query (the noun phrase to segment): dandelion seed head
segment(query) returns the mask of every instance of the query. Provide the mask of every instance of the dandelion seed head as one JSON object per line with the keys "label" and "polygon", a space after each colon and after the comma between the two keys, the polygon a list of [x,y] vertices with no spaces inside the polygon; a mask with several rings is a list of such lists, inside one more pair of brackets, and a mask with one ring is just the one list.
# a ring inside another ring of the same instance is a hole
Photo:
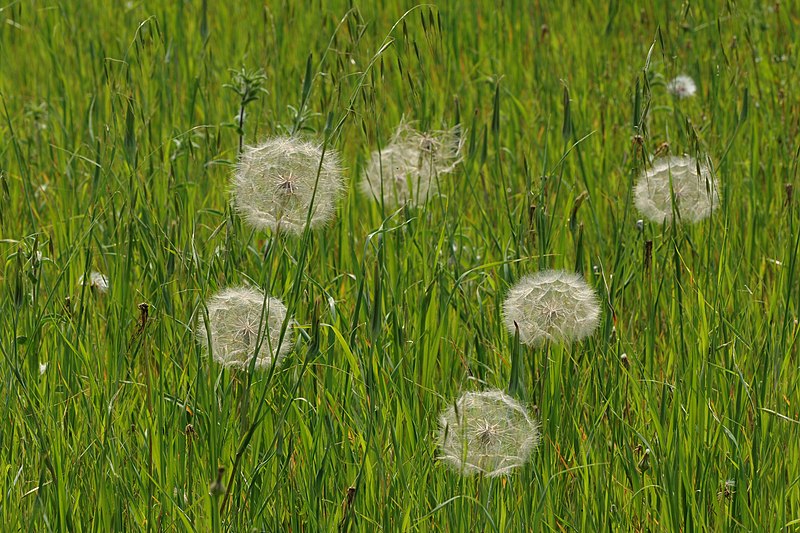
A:
{"label": "dandelion seed head", "polygon": [[696,92],[696,85],[693,79],[686,75],[679,75],[670,81],[667,85],[667,89],[673,96],[682,99],[694,96]]}
{"label": "dandelion seed head", "polygon": [[79,280],[79,285],[87,286],[92,290],[100,294],[106,294],[110,287],[110,285],[108,277],[101,273],[96,271],[92,271],[87,278],[85,276],[81,276]]}
{"label": "dandelion seed head", "polygon": [[440,459],[460,473],[470,475],[481,473],[490,477],[505,475],[526,463],[539,440],[539,433],[537,424],[520,404],[500,390],[482,392],[467,392],[441,413],[439,436]]}
{"label": "dandelion seed head", "polygon": [[446,130],[422,133],[404,123],[399,126],[390,142],[380,150],[373,152],[365,170],[360,186],[363,194],[371,198],[382,201],[388,207],[394,207],[407,203],[418,205],[424,204],[426,200],[438,193],[438,177],[452,172],[460,161],[462,145],[461,132],[459,126]]}
{"label": "dandelion seed head", "polygon": [[720,204],[717,182],[707,165],[687,156],[671,156],[658,159],[653,163],[653,167],[642,172],[634,189],[634,197],[635,205],[642,215],[654,222],[661,223],[670,223],[673,218],[672,198],[674,193],[676,211],[679,213],[681,220],[696,223],[710,216]]}
{"label": "dandelion seed head", "polygon": [[279,299],[265,296],[261,291],[247,287],[225,288],[207,300],[208,322],[201,316],[196,333],[197,338],[201,345],[207,345],[209,333],[211,342],[211,351],[215,360],[224,366],[242,369],[248,369],[254,355],[256,368],[268,368],[274,364],[280,365],[281,361],[294,345],[291,319],[286,329],[283,339],[280,338],[281,329],[287,315],[287,309]]}
{"label": "dandelion seed head", "polygon": [[513,336],[518,326],[520,340],[524,345],[538,346],[546,341],[569,342],[583,339],[591,335],[598,325],[600,318],[600,310],[599,301],[595,292],[580,275],[563,271],[549,270],[525,276],[511,288],[503,305],[503,319],[507,329]]}
{"label": "dandelion seed head", "polygon": [[257,146],[247,147],[241,155],[232,179],[233,202],[236,209],[247,223],[258,229],[269,229],[301,234],[305,228],[308,214],[311,207],[310,227],[315,228],[324,225],[334,218],[337,201],[345,188],[343,174],[338,153],[331,149],[326,149],[323,159],[323,149],[316,144],[291,137],[273,137]]}

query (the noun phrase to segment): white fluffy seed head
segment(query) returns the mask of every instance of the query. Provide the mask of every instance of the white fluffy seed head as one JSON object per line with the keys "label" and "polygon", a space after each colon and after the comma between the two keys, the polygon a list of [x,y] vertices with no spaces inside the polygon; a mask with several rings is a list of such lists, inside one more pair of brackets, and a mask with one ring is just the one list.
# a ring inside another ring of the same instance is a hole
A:
{"label": "white fluffy seed head", "polygon": [[595,292],[580,275],[563,271],[549,270],[525,276],[511,288],[503,304],[503,322],[513,336],[518,326],[520,341],[524,344],[537,347],[546,341],[565,342],[578,341],[591,335],[599,324],[601,312],[598,298]]}
{"label": "white fluffy seed head", "polygon": [[246,147],[241,155],[232,179],[233,204],[244,220],[257,229],[267,229],[302,234],[305,228],[308,214],[311,208],[310,228],[315,228],[323,225],[333,219],[337,202],[345,187],[339,156],[336,151],[327,148],[323,157],[322,147],[293,137],[280,136],[271,138],[256,146]]}
{"label": "white fluffy seed head", "polygon": [[538,425],[518,402],[500,390],[493,390],[484,392],[466,392],[440,414],[439,444],[441,460],[463,475],[483,474],[490,477],[504,475],[525,464],[539,441]]}
{"label": "white fluffy seed head", "polygon": [[408,203],[415,205],[424,204],[428,199],[438,193],[438,178],[453,171],[460,161],[463,142],[459,126],[446,130],[421,133],[403,122],[396,131],[391,141],[380,150],[373,151],[360,185],[363,194],[375,200],[381,201],[389,208]]}
{"label": "white fluffy seed head", "polygon": [[101,273],[96,271],[93,271],[89,274],[88,279],[83,276],[78,280],[80,285],[88,286],[91,290],[95,291],[99,294],[106,294],[110,287],[110,283],[108,277]]}
{"label": "white fluffy seed head", "polygon": [[287,315],[287,309],[279,299],[265,296],[261,291],[247,287],[225,288],[207,300],[208,322],[201,316],[196,333],[197,338],[201,345],[206,346],[210,332],[211,351],[215,360],[224,366],[242,369],[248,369],[254,355],[256,368],[269,368],[272,364],[280,365],[283,358],[292,348],[294,344],[292,328],[293,320],[289,321],[283,339],[280,339],[280,332]]}
{"label": "white fluffy seed head", "polygon": [[679,75],[670,81],[667,85],[667,90],[674,96],[681,99],[694,96],[696,92],[696,85],[693,79],[686,75]]}
{"label": "white fluffy seed head", "polygon": [[658,159],[653,163],[653,167],[642,172],[634,189],[634,199],[636,207],[646,218],[658,223],[673,221],[673,191],[675,200],[675,209],[681,220],[696,223],[710,216],[720,204],[717,182],[707,165],[687,156],[671,156]]}

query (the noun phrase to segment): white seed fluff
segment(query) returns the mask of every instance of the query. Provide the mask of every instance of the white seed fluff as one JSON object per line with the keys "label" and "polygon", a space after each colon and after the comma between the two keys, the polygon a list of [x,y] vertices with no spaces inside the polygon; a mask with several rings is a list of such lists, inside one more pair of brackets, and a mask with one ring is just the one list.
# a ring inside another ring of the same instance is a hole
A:
{"label": "white seed fluff", "polygon": [[567,342],[577,341],[590,336],[599,324],[601,312],[598,298],[595,292],[580,275],[563,271],[548,270],[525,276],[511,288],[503,304],[503,320],[509,332],[514,335],[517,326],[519,330],[520,342],[527,345],[538,346],[546,341]]}
{"label": "white seed fluff", "polygon": [[670,81],[667,85],[667,89],[672,95],[682,99],[694,96],[696,92],[696,85],[693,79],[686,75],[679,75]]}
{"label": "white seed fluff", "polygon": [[707,218],[720,204],[718,185],[707,165],[687,156],[671,156],[656,160],[651,168],[642,172],[634,189],[634,199],[636,207],[646,218],[658,223],[671,222],[673,218],[672,198],[674,192],[675,210],[679,215],[681,220],[695,223]]}
{"label": "white seed fluff", "polygon": [[302,234],[305,228],[308,214],[311,209],[310,227],[315,228],[324,225],[334,218],[337,202],[345,188],[339,156],[336,151],[328,148],[323,156],[322,148],[315,144],[292,137],[273,137],[256,146],[246,147],[241,155],[232,179],[233,204],[245,221],[257,229],[267,229]]}
{"label": "white seed fluff", "polygon": [[539,441],[538,425],[518,402],[500,390],[482,392],[467,392],[441,413],[439,435],[440,459],[463,475],[483,474],[490,477],[505,475],[525,464]]}
{"label": "white seed fluff", "polygon": [[293,347],[294,343],[292,329],[293,321],[290,320],[282,339],[280,339],[280,332],[287,315],[287,309],[279,299],[265,296],[262,292],[253,288],[244,287],[222,289],[207,301],[208,322],[201,316],[196,333],[197,338],[201,345],[206,346],[210,332],[211,351],[215,360],[224,366],[242,369],[248,368],[254,356],[256,356],[255,368],[268,368],[274,364],[280,365],[283,358]]}
{"label": "white seed fluff", "polygon": [[412,128],[407,124],[400,124],[391,141],[381,149],[373,152],[365,170],[360,186],[363,194],[370,198],[383,201],[384,205],[391,208],[408,203],[416,206],[424,204],[427,200],[438,193],[438,177],[452,172],[460,161],[462,144],[461,132],[459,126],[446,130],[422,133]]}
{"label": "white seed fluff", "polygon": [[110,287],[110,285],[108,277],[101,273],[96,271],[93,271],[89,274],[88,279],[83,276],[79,279],[79,284],[86,286],[100,294],[106,294]]}

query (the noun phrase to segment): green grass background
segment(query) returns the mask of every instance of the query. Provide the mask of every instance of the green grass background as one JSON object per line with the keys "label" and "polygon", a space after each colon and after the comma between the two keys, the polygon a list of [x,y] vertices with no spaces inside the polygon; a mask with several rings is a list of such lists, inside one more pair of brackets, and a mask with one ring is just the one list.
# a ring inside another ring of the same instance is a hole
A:
{"label": "green grass background", "polygon": [[[797,2],[633,2],[449,1],[418,7],[403,1],[132,2],[7,0],[0,10],[0,462],[0,523],[6,531],[601,531],[774,531],[800,528],[800,370],[798,360],[798,203],[785,184],[798,186],[800,7]],[[227,182],[238,151],[238,97],[224,86],[240,68],[265,71],[267,92],[246,107],[245,143],[296,128],[342,152],[350,184],[334,224],[302,239],[251,231],[230,209]],[[541,421],[542,441],[530,464],[506,479],[462,478],[436,461],[437,414],[464,391],[510,387]],[[254,282],[285,301],[303,330],[297,348],[275,372],[234,373],[208,360],[192,334],[205,299],[220,287]],[[368,153],[385,143],[403,116],[428,130],[460,123],[465,130],[465,161],[424,209],[384,210],[355,192]],[[544,268],[578,270],[595,287],[603,303],[602,325],[591,339],[570,347],[520,348],[502,326],[499,309],[507,287],[523,274]],[[670,153],[709,156],[721,185],[722,208],[701,225],[637,229],[629,188],[645,163],[666,142]],[[665,82],[683,72],[697,80],[697,97],[677,102],[666,91]],[[92,269],[108,274],[112,289],[101,296],[78,283]],[[220,465],[230,500],[208,495]],[[653,241],[650,265],[645,262],[646,241]]]}

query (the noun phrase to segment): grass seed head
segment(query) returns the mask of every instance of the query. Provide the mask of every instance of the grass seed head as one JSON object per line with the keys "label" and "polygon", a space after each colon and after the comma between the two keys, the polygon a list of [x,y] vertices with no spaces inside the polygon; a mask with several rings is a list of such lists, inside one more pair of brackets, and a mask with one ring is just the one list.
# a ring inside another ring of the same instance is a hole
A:
{"label": "grass seed head", "polygon": [[481,474],[491,477],[505,475],[526,463],[539,441],[538,425],[518,402],[500,390],[482,392],[467,392],[441,413],[439,437],[440,459],[457,471],[465,475]]}
{"label": "grass seed head", "polygon": [[667,90],[674,96],[680,99],[691,97],[695,95],[697,87],[693,79],[686,75],[679,75],[670,81],[667,85]]}
{"label": "grass seed head", "polygon": [[461,159],[462,139],[460,128],[456,127],[446,130],[421,133],[403,122],[396,131],[391,141],[381,149],[373,152],[365,170],[360,186],[364,195],[377,200],[383,200],[384,205],[391,208],[408,203],[415,205],[424,204],[429,198],[438,193],[438,177],[453,171]]}
{"label": "grass seed head", "polygon": [[210,334],[212,355],[214,359],[224,366],[242,369],[248,368],[253,357],[256,357],[255,368],[268,368],[274,364],[279,365],[286,354],[292,349],[294,344],[290,322],[281,340],[280,332],[287,315],[287,309],[279,299],[265,296],[258,290],[246,287],[224,289],[213,296],[207,301],[208,321],[201,317],[196,333],[198,340],[202,345],[206,345]]}
{"label": "grass seed head", "polygon": [[305,230],[308,213],[311,208],[310,228],[315,228],[324,225],[334,218],[337,202],[345,188],[343,174],[338,153],[328,147],[323,157],[322,147],[293,137],[271,137],[257,146],[246,147],[241,155],[232,179],[233,202],[236,209],[247,223],[258,229],[269,229],[300,234]]}
{"label": "grass seed head", "polygon": [[655,223],[670,223],[673,218],[673,193],[675,201],[675,210],[683,221],[695,223],[709,217],[720,204],[717,181],[712,175],[708,166],[688,156],[670,156],[655,160],[652,167],[642,172],[634,189],[634,202],[641,214]]}
{"label": "grass seed head", "polygon": [[503,305],[503,319],[507,329],[513,335],[518,326],[521,343],[537,347],[546,341],[567,342],[578,341],[591,335],[598,325],[601,313],[598,299],[596,294],[580,275],[563,271],[549,270],[525,276],[510,290]]}

